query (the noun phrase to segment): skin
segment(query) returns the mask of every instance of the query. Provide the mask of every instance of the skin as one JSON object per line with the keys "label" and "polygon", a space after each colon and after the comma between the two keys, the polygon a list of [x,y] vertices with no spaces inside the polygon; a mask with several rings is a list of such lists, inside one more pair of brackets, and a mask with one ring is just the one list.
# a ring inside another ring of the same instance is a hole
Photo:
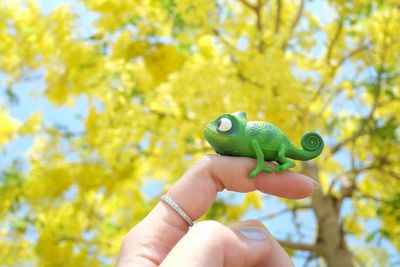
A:
{"label": "skin", "polygon": [[[230,114],[225,114],[210,122],[204,130],[204,136],[218,154],[229,156],[238,156],[256,158],[257,160],[256,165],[248,175],[251,179],[263,171],[271,174],[273,171],[280,172],[295,166],[295,163],[288,159],[305,160],[309,160],[314,158],[321,154],[325,143],[319,134],[310,132],[305,134],[301,140],[302,150],[293,145],[281,130],[271,123],[258,121],[247,121],[246,112],[238,112]],[[265,161],[275,161],[279,165],[274,169],[265,165]]]}
{"label": "skin", "polygon": [[[215,221],[207,221],[196,223],[189,231],[187,223],[170,207],[165,202],[159,202],[147,216],[126,235],[122,244],[118,261],[118,266],[134,266],[153,267],[157,266],[170,267],[190,266],[199,267],[221,267],[225,266],[236,267],[278,267],[294,266],[288,255],[269,233],[261,222],[253,220],[247,221],[228,226],[223,225]],[[263,173],[253,179],[243,179],[251,169],[255,162],[254,159],[239,157],[229,157],[213,155],[206,155],[199,159],[176,183],[172,185],[167,193],[193,220],[197,220],[210,208],[216,197],[217,192],[227,189],[238,192],[248,192],[256,190],[282,197],[294,199],[308,197],[317,187],[316,183],[310,178],[290,171],[269,174]],[[261,240],[251,240],[242,234],[243,229],[249,228],[262,233],[265,238]]]}

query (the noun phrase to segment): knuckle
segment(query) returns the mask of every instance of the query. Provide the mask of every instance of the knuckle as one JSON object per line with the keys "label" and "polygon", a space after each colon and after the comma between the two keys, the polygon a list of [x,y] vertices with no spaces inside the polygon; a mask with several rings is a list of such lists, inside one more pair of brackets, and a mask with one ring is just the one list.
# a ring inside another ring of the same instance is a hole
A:
{"label": "knuckle", "polygon": [[212,162],[212,157],[214,156],[210,155],[204,155],[202,156],[197,160],[195,165],[199,166],[201,168],[211,168]]}
{"label": "knuckle", "polygon": [[194,171],[196,172],[205,174],[212,178],[216,185],[217,189],[217,191],[221,191],[226,188],[219,178],[216,171],[218,164],[218,156],[210,154],[205,154],[207,155],[204,155],[198,159],[193,167]]}
{"label": "knuckle", "polygon": [[153,266],[158,266],[160,263],[160,256],[158,252],[154,248],[155,241],[150,238],[142,237],[135,228],[134,228],[125,235],[121,244],[119,256],[117,260],[117,266],[145,266],[149,265]]}
{"label": "knuckle", "polygon": [[230,235],[230,231],[227,227],[220,223],[216,221],[212,220],[208,220],[206,221],[202,221],[195,224],[191,230],[193,233],[201,239],[206,240],[212,238],[212,240],[216,236],[221,236],[219,237]]}
{"label": "knuckle", "polygon": [[201,221],[195,224],[192,229],[193,231],[207,233],[211,233],[223,231],[223,230],[225,227],[225,226],[218,222],[213,220],[207,220],[205,221]]}

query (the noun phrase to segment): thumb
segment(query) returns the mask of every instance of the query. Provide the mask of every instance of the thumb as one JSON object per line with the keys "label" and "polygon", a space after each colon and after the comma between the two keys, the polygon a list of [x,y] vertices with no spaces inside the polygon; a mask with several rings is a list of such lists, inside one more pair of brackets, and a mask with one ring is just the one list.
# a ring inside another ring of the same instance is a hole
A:
{"label": "thumb", "polygon": [[253,266],[264,261],[271,250],[272,240],[265,227],[259,221],[251,221],[243,222],[227,227],[215,221],[204,221],[196,224],[189,231],[176,245],[170,252],[160,266],[165,267],[194,266],[192,267],[217,267],[230,266],[234,267]]}

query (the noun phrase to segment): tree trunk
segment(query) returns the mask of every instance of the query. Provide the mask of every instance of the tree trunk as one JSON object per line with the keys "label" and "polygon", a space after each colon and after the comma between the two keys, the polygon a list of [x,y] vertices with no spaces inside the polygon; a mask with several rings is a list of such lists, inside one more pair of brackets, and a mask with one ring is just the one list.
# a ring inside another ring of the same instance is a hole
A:
{"label": "tree trunk", "polygon": [[[312,196],[312,207],[317,219],[318,227],[318,234],[315,246],[319,246],[319,253],[325,260],[328,266],[329,267],[353,267],[352,255],[346,244],[345,236],[339,216],[341,201],[331,194],[324,195],[323,190],[316,190]],[[305,162],[303,165],[303,173],[308,176],[318,180],[318,167]]]}

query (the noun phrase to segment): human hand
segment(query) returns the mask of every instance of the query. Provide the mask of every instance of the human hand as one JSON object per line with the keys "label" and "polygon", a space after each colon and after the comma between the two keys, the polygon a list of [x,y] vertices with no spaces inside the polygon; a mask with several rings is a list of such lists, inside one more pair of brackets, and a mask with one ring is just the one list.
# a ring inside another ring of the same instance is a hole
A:
{"label": "human hand", "polygon": [[[188,224],[177,212],[161,200],[147,216],[126,235],[121,247],[118,263],[119,267],[135,266],[152,267],[156,266],[171,267],[187,266],[198,267],[220,267],[225,266],[234,267],[255,266],[260,267],[293,266],[289,256],[261,223],[255,220],[246,221],[228,226],[223,225],[215,221],[207,221],[196,223],[188,232]],[[303,198],[311,194],[317,186],[311,178],[290,171],[268,174],[263,172],[253,179],[248,179],[247,175],[255,163],[253,159],[247,158],[206,155],[197,161],[169,190],[167,194],[173,200],[194,220],[202,216],[211,206],[218,192],[226,189],[239,192],[247,192],[259,190],[265,193],[287,198]]]}

